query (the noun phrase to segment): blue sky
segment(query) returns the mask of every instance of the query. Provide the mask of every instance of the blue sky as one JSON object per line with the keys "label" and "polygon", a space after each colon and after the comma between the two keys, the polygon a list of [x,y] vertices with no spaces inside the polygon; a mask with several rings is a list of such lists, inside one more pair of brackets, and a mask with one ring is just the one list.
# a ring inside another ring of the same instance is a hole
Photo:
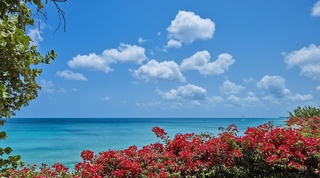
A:
{"label": "blue sky", "polygon": [[187,1],[167,0],[158,1],[142,0],[133,1],[115,0],[90,2],[70,0],[66,3],[60,3],[60,7],[65,11],[67,23],[67,32],[61,28],[53,35],[59,21],[56,10],[53,4],[46,6],[48,21],[42,20],[40,28],[29,28],[28,33],[33,39],[39,50],[44,53],[53,48],[59,56],[52,64],[42,66],[43,72],[38,81],[42,88],[37,99],[31,102],[29,106],[21,109],[15,117],[243,117],[275,117],[284,116],[298,106],[319,106],[320,100],[320,1],[312,0],[307,1],[277,0],[260,1],[252,0],[197,1],[191,0]]}

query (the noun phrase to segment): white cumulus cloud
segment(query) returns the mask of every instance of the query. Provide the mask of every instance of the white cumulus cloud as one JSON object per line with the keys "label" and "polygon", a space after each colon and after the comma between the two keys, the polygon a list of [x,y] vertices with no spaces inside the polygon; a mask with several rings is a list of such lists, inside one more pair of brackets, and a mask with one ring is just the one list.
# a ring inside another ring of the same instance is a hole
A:
{"label": "white cumulus cloud", "polygon": [[313,79],[320,79],[320,46],[316,46],[315,44],[312,44],[307,47],[304,47],[299,50],[288,53],[283,52],[284,59],[287,64],[289,68],[296,66],[298,66],[301,70],[300,75]]}
{"label": "white cumulus cloud", "polygon": [[87,78],[85,77],[80,73],[75,73],[69,70],[65,70],[63,71],[59,71],[55,74],[60,77],[64,77],[65,79],[72,80],[78,80],[87,81]]}
{"label": "white cumulus cloud", "polygon": [[200,74],[205,75],[217,75],[225,73],[229,68],[235,61],[231,55],[227,53],[220,54],[216,60],[212,62],[210,62],[210,58],[211,58],[210,54],[208,51],[204,50],[205,51],[200,51],[196,53],[190,57],[183,60],[180,65],[180,69],[183,71],[192,70],[198,70]]}
{"label": "white cumulus cloud", "polygon": [[248,92],[244,98],[241,98],[232,94],[226,98],[227,104],[228,105],[230,105],[238,107],[250,107],[254,106],[258,104],[260,104],[260,99],[252,92]]}
{"label": "white cumulus cloud", "polygon": [[212,96],[208,98],[208,101],[212,103],[219,103],[223,102],[223,98],[220,96]]}
{"label": "white cumulus cloud", "polygon": [[308,64],[301,67],[301,75],[303,75],[309,78],[314,79],[320,79],[320,65],[318,64],[314,65],[310,64]]}
{"label": "white cumulus cloud", "polygon": [[181,11],[179,11],[175,18],[171,23],[171,25],[167,28],[169,41],[167,47],[178,47],[176,46],[170,46],[169,42],[171,41],[169,40],[174,40],[180,43],[181,44],[189,44],[199,39],[210,39],[213,37],[215,29],[215,23],[211,20],[208,18],[204,19],[197,15],[193,12]]}
{"label": "white cumulus cloud", "polygon": [[168,100],[175,100],[173,101],[180,100],[206,100],[207,98],[207,93],[206,89],[203,88],[195,85],[190,84],[186,84],[188,85],[180,86],[176,89],[170,89],[172,90],[165,92],[160,91],[162,90],[157,90],[157,92],[161,95],[163,99]]}
{"label": "white cumulus cloud", "polygon": [[72,68],[84,68],[102,71],[107,73],[113,70],[110,66],[110,64],[120,62],[132,62],[138,64],[143,64],[141,63],[147,59],[145,55],[145,49],[142,47],[134,45],[130,45],[121,43],[119,47],[116,49],[110,49],[104,50],[102,54],[96,55],[98,54],[93,53],[86,55],[78,55],[68,62],[68,66]]}
{"label": "white cumulus cloud", "polygon": [[220,91],[223,93],[230,95],[230,94],[235,95],[241,92],[244,88],[243,86],[239,85],[236,84],[228,80],[226,80],[220,88]]}
{"label": "white cumulus cloud", "polygon": [[262,100],[266,101],[272,104],[280,105],[281,103],[277,100],[279,99],[271,95],[267,95],[267,96],[262,97]]}
{"label": "white cumulus cloud", "polygon": [[296,94],[290,97],[290,99],[294,101],[307,101],[313,99],[313,96],[310,94],[303,95],[299,94]]}
{"label": "white cumulus cloud", "polygon": [[320,1],[317,1],[314,5],[312,9],[311,10],[311,15],[314,16],[320,16]]}
{"label": "white cumulus cloud", "polygon": [[260,99],[252,92],[248,92],[247,95],[243,100],[247,103],[256,103],[260,101]]}
{"label": "white cumulus cloud", "polygon": [[147,41],[148,40],[141,38],[143,37],[139,37],[138,42],[140,44],[141,44]]}
{"label": "white cumulus cloud", "polygon": [[285,79],[279,76],[270,76],[266,75],[258,82],[257,83],[257,87],[263,90],[268,94],[265,98],[282,98],[289,99],[295,101],[305,101],[313,99],[313,96],[310,94],[300,95],[302,94],[292,94],[289,89],[286,88],[285,83]]}
{"label": "white cumulus cloud", "polygon": [[110,58],[116,61],[125,62],[131,62],[139,64],[143,64],[141,63],[147,59],[147,58],[145,55],[145,49],[142,47],[134,45],[130,45],[121,43],[118,49],[111,49],[105,50],[102,54],[102,56],[105,56],[106,58]]}
{"label": "white cumulus cloud", "polygon": [[54,87],[54,83],[51,81],[41,80],[40,83],[41,89],[46,92],[49,93],[51,93],[55,91],[56,90],[52,87]]}
{"label": "white cumulus cloud", "polygon": [[34,28],[29,30],[28,29],[27,35],[31,38],[32,42],[31,41],[31,46],[39,46],[39,43],[43,41],[44,40],[42,36],[41,37],[41,32],[39,28]]}
{"label": "white cumulus cloud", "polygon": [[182,73],[180,71],[178,64],[177,64],[173,61],[169,61],[159,62],[155,60],[150,60],[147,64],[140,66],[137,70],[133,70],[132,72],[133,76],[146,81],[151,81],[156,80],[154,81],[161,80],[179,80],[183,82],[186,80]]}
{"label": "white cumulus cloud", "polygon": [[242,103],[240,98],[234,95],[230,95],[227,99],[227,101],[231,104],[235,106],[241,106],[244,104]]}
{"label": "white cumulus cloud", "polygon": [[100,55],[96,55],[95,53],[92,53],[88,55],[78,55],[68,62],[68,66],[72,68],[84,68],[102,71],[107,73],[111,71],[113,71],[112,70],[109,65],[112,63],[116,62],[114,61],[109,59],[105,59],[104,57]]}
{"label": "white cumulus cloud", "polygon": [[287,89],[285,85],[285,80],[283,77],[277,76],[273,76],[265,75],[261,80],[257,82],[256,86],[266,92],[266,94],[269,94],[278,98],[280,98],[291,95],[291,94],[290,90]]}
{"label": "white cumulus cloud", "polygon": [[180,48],[182,46],[181,42],[176,40],[170,39],[167,43],[167,48]]}
{"label": "white cumulus cloud", "polygon": [[257,81],[253,78],[251,77],[247,79],[242,80],[245,81],[243,82],[249,83]]}

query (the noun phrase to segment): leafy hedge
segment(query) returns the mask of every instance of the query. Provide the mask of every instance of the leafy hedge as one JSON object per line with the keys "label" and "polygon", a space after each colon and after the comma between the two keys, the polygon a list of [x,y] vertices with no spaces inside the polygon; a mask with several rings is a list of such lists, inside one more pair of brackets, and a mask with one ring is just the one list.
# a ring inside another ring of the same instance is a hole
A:
{"label": "leafy hedge", "polygon": [[[138,149],[135,145],[123,150],[111,150],[95,155],[91,150],[86,150],[81,153],[82,161],[77,164],[72,172],[69,172],[67,168],[61,164],[56,164],[50,167],[44,165],[37,171],[34,166],[8,170],[3,176],[16,177],[69,177],[82,178],[123,177],[123,178],[150,177],[244,177],[320,177],[320,141],[317,136],[309,135],[305,136],[301,129],[280,127],[275,127],[270,123],[255,127],[251,127],[246,130],[243,136],[237,136],[238,131],[236,125],[231,125],[215,136],[209,133],[204,133],[199,135],[193,134],[178,134],[171,140],[164,130],[156,126],[151,130],[163,141],[148,145]],[[317,116],[312,121],[320,120]],[[306,122],[311,125],[314,123]]]}
{"label": "leafy hedge", "polygon": [[299,106],[295,109],[294,109],[293,113],[291,112],[289,112],[290,118],[294,117],[295,118],[310,118],[314,116],[316,116],[320,117],[320,108],[313,107],[309,106],[306,106],[302,108]]}

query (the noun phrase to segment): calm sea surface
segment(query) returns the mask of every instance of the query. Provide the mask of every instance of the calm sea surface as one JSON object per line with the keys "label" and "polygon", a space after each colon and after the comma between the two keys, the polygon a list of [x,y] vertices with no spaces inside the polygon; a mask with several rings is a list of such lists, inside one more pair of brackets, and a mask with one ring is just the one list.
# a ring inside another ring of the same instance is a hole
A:
{"label": "calm sea surface", "polygon": [[285,125],[284,118],[245,118],[244,120],[241,118],[156,118],[149,119],[131,118],[61,118],[39,118],[35,119],[31,118],[16,118],[8,120],[3,129],[8,134],[8,138],[4,141],[0,141],[0,147],[10,146],[14,150],[12,155],[18,154],[22,156],[22,160],[29,164],[34,164],[41,165],[41,163],[45,163],[49,165],[59,162],[72,169],[76,163],[81,161],[80,154],[82,150],[90,149],[96,153],[113,149],[117,150],[124,149],[135,144],[139,148],[148,144],[160,141],[151,131],[152,127],[157,126],[162,128],[173,138],[176,133],[193,133],[210,132],[215,134],[219,133],[218,128],[221,126],[226,127],[230,124],[236,124],[240,132],[239,135],[243,134],[247,127],[257,126],[272,121],[276,126]]}

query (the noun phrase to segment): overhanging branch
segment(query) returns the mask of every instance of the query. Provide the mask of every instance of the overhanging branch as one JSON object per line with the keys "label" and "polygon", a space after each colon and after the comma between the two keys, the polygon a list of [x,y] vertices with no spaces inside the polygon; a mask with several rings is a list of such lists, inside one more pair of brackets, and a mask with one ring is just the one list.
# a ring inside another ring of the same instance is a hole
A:
{"label": "overhanging branch", "polygon": [[55,5],[57,9],[59,18],[59,22],[58,26],[54,32],[55,34],[56,32],[60,27],[62,22],[63,22],[64,26],[64,32],[66,32],[66,25],[65,12],[61,9],[57,3],[58,2],[65,2],[68,0],[52,0],[52,1]]}

